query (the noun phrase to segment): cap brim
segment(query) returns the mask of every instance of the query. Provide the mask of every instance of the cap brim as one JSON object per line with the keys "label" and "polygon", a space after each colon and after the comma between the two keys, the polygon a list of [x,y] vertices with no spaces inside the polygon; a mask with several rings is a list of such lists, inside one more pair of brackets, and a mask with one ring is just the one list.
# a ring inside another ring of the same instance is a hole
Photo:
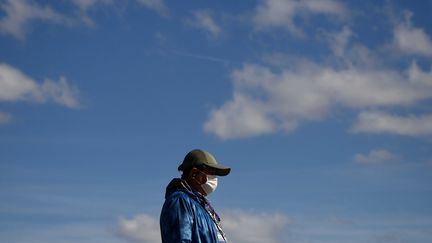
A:
{"label": "cap brim", "polygon": [[225,176],[229,174],[231,170],[231,168],[219,164],[215,165],[208,165],[207,163],[206,168],[206,172],[210,174],[210,175]]}
{"label": "cap brim", "polygon": [[[225,176],[229,174],[231,170],[231,168],[224,166],[219,164],[215,165],[201,164],[204,165],[205,165],[206,174],[207,173],[210,175]],[[185,167],[184,169],[183,163],[178,166],[178,170],[180,171],[184,171]]]}

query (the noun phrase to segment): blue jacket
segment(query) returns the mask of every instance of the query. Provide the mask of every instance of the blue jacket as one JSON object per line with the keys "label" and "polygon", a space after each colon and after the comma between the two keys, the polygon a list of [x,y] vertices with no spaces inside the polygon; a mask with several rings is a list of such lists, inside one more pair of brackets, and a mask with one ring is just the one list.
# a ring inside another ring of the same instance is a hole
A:
{"label": "blue jacket", "polygon": [[165,197],[165,202],[162,209],[160,217],[160,224],[162,240],[163,243],[217,243],[217,229],[215,224],[211,217],[204,207],[205,203],[205,200],[202,195],[192,190],[184,180],[176,178],[171,181],[167,187]]}

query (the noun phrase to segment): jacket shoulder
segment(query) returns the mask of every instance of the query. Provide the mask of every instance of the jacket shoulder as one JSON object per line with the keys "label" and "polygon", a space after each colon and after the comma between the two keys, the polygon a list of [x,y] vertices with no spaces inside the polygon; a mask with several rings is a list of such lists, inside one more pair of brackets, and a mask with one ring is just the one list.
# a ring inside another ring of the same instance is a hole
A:
{"label": "jacket shoulder", "polygon": [[190,194],[186,192],[181,190],[179,190],[172,193],[168,196],[166,197],[166,201],[188,201],[193,200]]}

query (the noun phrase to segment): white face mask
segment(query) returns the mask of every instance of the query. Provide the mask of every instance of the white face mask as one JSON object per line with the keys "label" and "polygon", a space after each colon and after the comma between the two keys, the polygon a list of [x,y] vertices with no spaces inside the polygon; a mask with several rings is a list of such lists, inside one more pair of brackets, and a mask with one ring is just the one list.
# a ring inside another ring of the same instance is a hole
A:
{"label": "white face mask", "polygon": [[215,191],[217,187],[218,181],[216,176],[212,175],[207,175],[207,181],[206,183],[201,185],[202,188],[207,195],[208,195]]}

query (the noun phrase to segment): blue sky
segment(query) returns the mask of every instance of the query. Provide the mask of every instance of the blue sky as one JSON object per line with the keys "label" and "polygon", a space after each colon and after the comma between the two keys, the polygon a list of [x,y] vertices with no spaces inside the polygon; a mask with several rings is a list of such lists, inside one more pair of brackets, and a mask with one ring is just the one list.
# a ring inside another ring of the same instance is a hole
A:
{"label": "blue sky", "polygon": [[179,174],[176,169],[186,153],[195,147],[211,151],[220,162],[232,167],[232,174],[220,179],[218,190],[209,198],[223,217],[223,224],[232,243],[276,243],[396,243],[405,242],[422,243],[432,241],[432,108],[432,1],[338,1],[334,0],[180,1],[143,0],[0,0],[0,241],[14,243],[159,242],[158,219],[166,184]]}

